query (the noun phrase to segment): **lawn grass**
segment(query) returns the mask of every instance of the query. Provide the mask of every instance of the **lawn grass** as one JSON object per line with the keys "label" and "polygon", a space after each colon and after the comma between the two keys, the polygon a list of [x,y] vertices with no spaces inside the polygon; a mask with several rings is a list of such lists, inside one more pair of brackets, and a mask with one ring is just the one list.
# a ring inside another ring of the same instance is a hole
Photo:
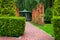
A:
{"label": "lawn grass", "polygon": [[54,37],[53,25],[54,24],[45,24],[44,26],[38,25],[40,24],[36,24],[32,22],[30,22],[30,23],[43,30],[49,34],[53,37]]}

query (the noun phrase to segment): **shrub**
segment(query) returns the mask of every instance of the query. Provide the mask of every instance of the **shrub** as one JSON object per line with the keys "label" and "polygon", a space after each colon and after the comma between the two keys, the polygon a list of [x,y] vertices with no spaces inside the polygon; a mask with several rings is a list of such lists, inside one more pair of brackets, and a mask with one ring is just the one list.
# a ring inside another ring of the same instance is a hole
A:
{"label": "shrub", "polygon": [[17,17],[0,17],[0,36],[7,36],[14,37],[18,37],[24,34],[25,26],[25,18]]}
{"label": "shrub", "polygon": [[54,28],[55,40],[60,40],[60,17],[54,17],[52,20],[52,21]]}
{"label": "shrub", "polygon": [[0,16],[15,16],[16,11],[14,7],[14,0],[0,0]]}
{"label": "shrub", "polygon": [[54,3],[52,10],[53,8],[53,11],[54,16],[60,16],[60,0],[55,0]]}
{"label": "shrub", "polygon": [[45,12],[44,19],[44,21],[49,22],[51,22],[52,14],[51,8],[47,8]]}

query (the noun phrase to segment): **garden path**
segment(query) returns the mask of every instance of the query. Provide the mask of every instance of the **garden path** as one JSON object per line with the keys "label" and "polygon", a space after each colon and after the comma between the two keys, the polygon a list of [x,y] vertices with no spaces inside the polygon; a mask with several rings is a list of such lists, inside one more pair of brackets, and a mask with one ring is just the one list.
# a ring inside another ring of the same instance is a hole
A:
{"label": "garden path", "polygon": [[54,38],[50,36],[46,33],[40,29],[36,27],[28,22],[26,22],[26,26],[24,35],[20,38],[19,36],[19,38],[15,38],[11,37],[12,38],[8,37],[0,37],[0,40],[54,40]]}
{"label": "garden path", "polygon": [[40,29],[31,24],[32,23],[26,22],[25,34],[22,36],[21,40],[54,40],[54,38],[50,36],[46,33]]}

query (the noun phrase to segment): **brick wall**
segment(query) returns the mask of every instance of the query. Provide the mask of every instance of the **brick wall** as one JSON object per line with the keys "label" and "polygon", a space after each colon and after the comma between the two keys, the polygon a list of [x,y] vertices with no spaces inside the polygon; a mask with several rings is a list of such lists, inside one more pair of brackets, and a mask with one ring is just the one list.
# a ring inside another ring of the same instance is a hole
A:
{"label": "brick wall", "polygon": [[17,18],[20,14],[19,15],[19,10],[16,6],[16,16]]}
{"label": "brick wall", "polygon": [[19,10],[16,5],[16,3],[15,3],[16,15],[17,18],[20,14],[19,15]]}
{"label": "brick wall", "polygon": [[38,4],[36,9],[35,7],[32,11],[32,21],[38,24],[43,25],[44,25],[44,5],[39,3]]}

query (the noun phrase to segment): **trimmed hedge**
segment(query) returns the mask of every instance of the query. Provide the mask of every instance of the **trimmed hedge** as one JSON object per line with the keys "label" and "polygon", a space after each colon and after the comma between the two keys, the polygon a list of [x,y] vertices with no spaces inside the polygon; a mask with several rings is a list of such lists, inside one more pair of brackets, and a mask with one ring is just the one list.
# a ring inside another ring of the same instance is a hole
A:
{"label": "trimmed hedge", "polygon": [[52,20],[52,22],[54,26],[54,28],[55,40],[60,40],[60,17],[54,17]]}
{"label": "trimmed hedge", "polygon": [[0,36],[5,36],[14,37],[18,37],[24,34],[25,26],[25,21],[26,19],[25,18],[17,17],[0,17]]}
{"label": "trimmed hedge", "polygon": [[53,9],[52,13],[53,11],[54,16],[60,16],[60,0],[54,0],[54,4],[52,8]]}
{"label": "trimmed hedge", "polygon": [[0,16],[15,16],[16,11],[14,5],[14,0],[0,0]]}

